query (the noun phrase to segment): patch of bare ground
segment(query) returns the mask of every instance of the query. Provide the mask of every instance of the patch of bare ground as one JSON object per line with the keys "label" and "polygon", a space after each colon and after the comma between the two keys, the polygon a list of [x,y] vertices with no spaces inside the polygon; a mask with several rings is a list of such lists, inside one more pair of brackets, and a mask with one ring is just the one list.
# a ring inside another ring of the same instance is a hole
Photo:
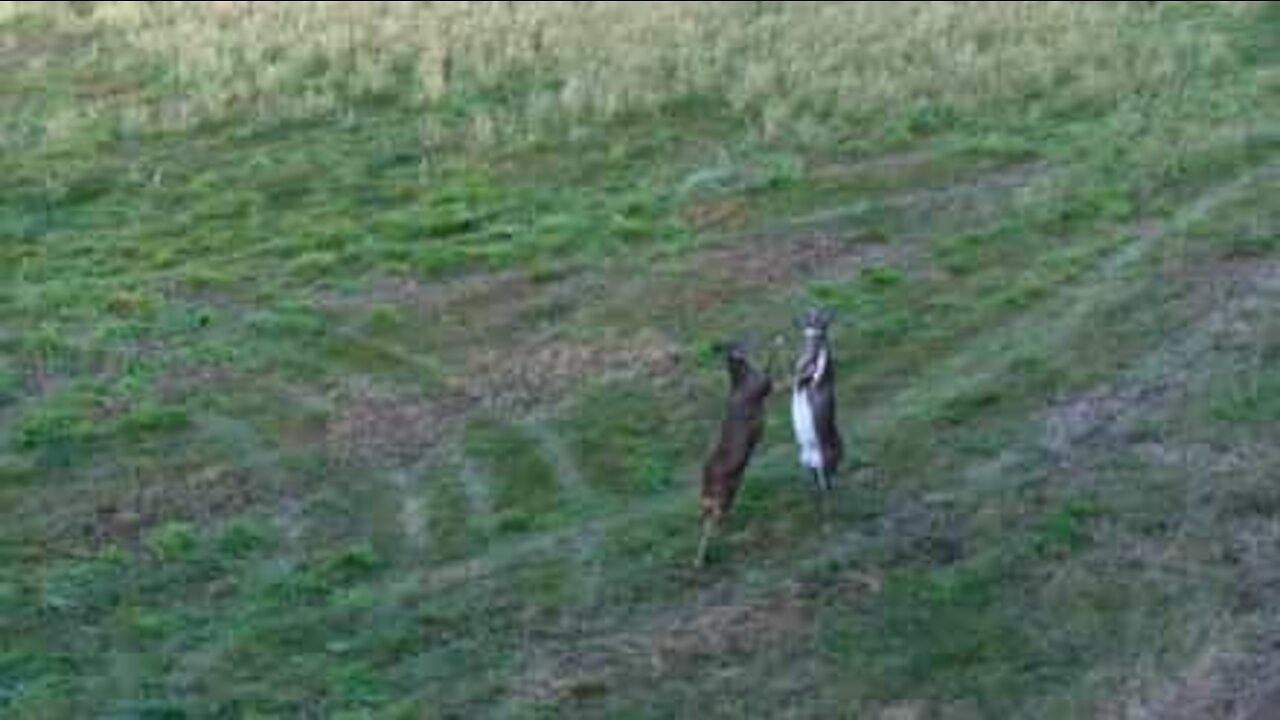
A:
{"label": "patch of bare ground", "polygon": [[[1136,670],[1122,694],[1106,708],[1103,717],[1130,720],[1261,720],[1280,717],[1280,642],[1272,610],[1280,601],[1280,574],[1276,549],[1280,544],[1279,497],[1269,484],[1280,466],[1280,447],[1265,433],[1232,432],[1230,439],[1196,438],[1142,431],[1142,424],[1181,412],[1188,397],[1216,369],[1254,351],[1263,323],[1270,322],[1280,297],[1280,261],[1273,259],[1204,263],[1185,269],[1193,287],[1186,301],[1194,319],[1116,382],[1066,400],[1046,413],[1045,445],[1069,470],[1126,454],[1187,479],[1187,511],[1210,517],[1226,531],[1212,561],[1230,567],[1229,604],[1218,618],[1205,618],[1204,642],[1198,655],[1172,676],[1152,669]],[[1128,566],[1183,579],[1196,568],[1188,556],[1188,543],[1198,543],[1194,537],[1138,538],[1127,536],[1110,540]]]}
{"label": "patch of bare ground", "polygon": [[1207,645],[1188,666],[1174,677],[1148,687],[1133,689],[1129,700],[1104,709],[1102,716],[1105,720],[1272,720],[1280,716],[1280,684],[1275,681],[1280,675],[1280,637],[1255,636],[1241,639],[1229,630],[1224,630],[1221,636]]}
{"label": "patch of bare ground", "polygon": [[928,148],[914,148],[868,158],[851,162],[831,159],[825,156],[814,158],[809,162],[808,176],[817,180],[834,179],[862,175],[874,175],[909,172],[934,165],[938,160],[938,151]]}
{"label": "patch of bare ground", "polygon": [[[1166,260],[1166,272],[1179,283],[1190,279],[1191,296],[1187,303],[1191,320],[1114,382],[1053,402],[1037,421],[1043,435],[1039,450],[1050,454],[1060,466],[1069,468],[1089,445],[1096,446],[1086,456],[1097,457],[1096,447],[1146,443],[1146,452],[1173,458],[1184,454],[1153,443],[1133,432],[1143,420],[1154,418],[1189,391],[1187,381],[1196,376],[1202,362],[1216,351],[1248,340],[1260,319],[1258,310],[1273,306],[1280,291],[1280,263],[1273,259],[1244,261],[1190,262],[1184,254]],[[1209,214],[1243,188],[1280,174],[1280,164],[1270,163],[1208,188],[1172,219],[1142,219],[1128,228],[1135,239],[1103,260],[1095,273],[1097,279],[1119,286],[1121,277],[1139,261],[1151,257],[1155,241]],[[1010,449],[991,461],[970,468],[969,479],[997,477],[1026,458],[1027,453]],[[1076,309],[1058,316],[1078,321],[1106,294],[1096,288],[1076,303]],[[1029,320],[1047,329],[1056,320],[1027,312],[1010,324],[1008,331],[1025,332]],[[1064,328],[1056,334],[1065,337],[1071,332]]]}
{"label": "patch of bare ground", "polygon": [[[1237,261],[1207,264],[1196,270],[1189,304],[1195,317],[1166,343],[1142,359],[1128,375],[1113,383],[1058,401],[1045,413],[1043,447],[1064,464],[1071,464],[1074,452],[1093,441],[1124,440],[1141,421],[1159,415],[1172,401],[1185,397],[1199,371],[1212,356],[1247,345],[1256,334],[1257,323],[1268,321],[1268,311],[1280,298],[1280,260],[1258,260],[1245,263]],[[1133,441],[1144,455],[1155,458],[1188,460],[1187,448],[1175,449],[1162,446],[1158,441],[1147,439]]]}
{"label": "patch of bare ground", "polygon": [[1108,544],[1121,549],[1120,561],[1143,572],[1161,574],[1186,582],[1188,574],[1197,573],[1194,544],[1203,558],[1198,561],[1229,572],[1225,603],[1215,616],[1204,618],[1199,652],[1173,673],[1140,665],[1104,717],[1128,720],[1269,720],[1280,716],[1280,624],[1274,610],[1280,605],[1280,502],[1267,469],[1280,468],[1280,448],[1211,448],[1198,446],[1182,454],[1177,468],[1195,480],[1188,493],[1188,504],[1200,515],[1212,515],[1219,528],[1211,540],[1192,537],[1138,539],[1128,536]]}
{"label": "patch of bare ground", "polygon": [[[997,211],[1016,201],[1016,193],[1047,172],[1046,165],[1035,163],[995,169],[937,187],[911,190],[791,219],[780,226],[753,233],[737,233],[709,242],[689,255],[676,258],[675,266],[656,268],[671,275],[671,282],[661,282],[664,292],[654,294],[654,300],[665,305],[707,307],[764,287],[784,287],[822,277],[843,277],[853,275],[868,267],[891,264],[913,274],[927,275],[934,272],[929,252],[922,240],[946,220],[948,233],[957,225],[971,228],[988,222]],[[928,160],[923,152],[890,157],[854,166],[858,173],[870,169],[886,170],[917,165]],[[698,210],[702,222],[734,215],[745,210],[730,199]],[[874,225],[861,222],[867,214],[887,212],[896,215],[891,237]],[[643,292],[652,293],[652,281]]]}
{"label": "patch of bare ground", "polygon": [[697,230],[702,231],[718,227],[733,226],[746,219],[748,211],[748,202],[742,196],[701,200],[688,203],[681,210],[681,217],[690,226]]}
{"label": "patch of bare ground", "polygon": [[271,483],[263,483],[252,468],[213,465],[191,470],[177,468],[155,476],[137,477],[129,481],[126,487],[95,498],[83,511],[67,512],[67,507],[49,511],[50,516],[67,518],[54,532],[60,537],[75,537],[92,546],[99,547],[111,544],[136,545],[153,527],[172,522],[186,522],[203,527],[251,509],[280,496],[280,488]]}
{"label": "patch of bare ground", "polygon": [[490,341],[495,337],[526,335],[539,325],[538,319],[552,319],[570,313],[582,296],[580,279],[569,274],[537,279],[522,271],[497,272],[478,272],[439,281],[424,281],[410,278],[380,277],[372,279],[368,292],[355,299],[329,297],[323,301],[330,306],[351,307],[384,303],[400,309],[418,327],[429,328],[432,337],[468,345],[468,339]]}
{"label": "patch of bare ground", "polygon": [[692,252],[658,263],[644,273],[615,284],[609,290],[610,298],[603,310],[638,313],[640,318],[697,318],[700,314],[762,291],[791,292],[799,285],[823,278],[855,276],[865,269],[890,264],[912,274],[926,274],[932,271],[927,249],[921,243],[887,242],[879,236],[803,231],[749,234],[714,242]]}
{"label": "patch of bare ground", "polygon": [[704,280],[723,288],[740,291],[767,286],[789,284],[801,279],[855,272],[864,267],[890,263],[907,267],[916,267],[928,259],[922,248],[903,244],[890,244],[882,237],[803,232],[790,235],[761,235],[749,236],[699,252],[691,259],[691,265],[699,269]]}
{"label": "patch of bare ground", "polygon": [[331,460],[343,464],[352,464],[378,468],[408,467],[419,461],[439,443],[455,410],[448,404],[443,404],[402,389],[382,386],[367,378],[356,377],[347,380],[333,398],[333,410],[326,428],[326,450]]}
{"label": "patch of bare ground", "polygon": [[450,306],[485,306],[512,296],[520,296],[529,291],[531,285],[523,274],[515,272],[497,273],[475,273],[433,282],[403,277],[376,277],[372,280],[367,294],[357,300],[362,304],[373,302],[390,303],[422,314],[423,318],[430,317]]}
{"label": "patch of bare ground", "polygon": [[233,368],[223,365],[197,365],[167,370],[159,374],[155,382],[155,390],[159,399],[166,403],[175,404],[181,403],[193,397],[215,393],[222,389],[231,388],[238,379]]}
{"label": "patch of bare ground", "polygon": [[571,641],[532,659],[528,671],[516,680],[512,690],[516,697],[537,702],[570,700],[615,690],[618,683],[634,683],[665,676],[687,667],[720,658],[730,658],[754,648],[805,644],[810,640],[818,593],[864,593],[878,591],[878,584],[853,572],[820,587],[798,582],[786,583],[781,589],[757,598],[735,602],[708,603],[673,614],[665,614],[621,631]]}
{"label": "patch of bare ground", "polygon": [[986,225],[1018,202],[1020,193],[1051,173],[1052,167],[1042,161],[1001,167],[952,182],[934,186],[919,187],[886,197],[854,203],[793,218],[774,232],[840,232],[856,226],[872,213],[893,219],[894,235],[915,238],[934,232],[952,232]]}
{"label": "patch of bare ground", "polygon": [[528,411],[539,405],[556,401],[585,382],[641,377],[659,380],[672,375],[679,365],[681,354],[679,346],[665,334],[652,329],[641,329],[628,335],[608,330],[591,340],[555,339],[536,340],[525,345],[481,350],[466,359],[466,367],[448,380],[452,390],[467,397],[471,403],[489,410],[504,411]]}
{"label": "patch of bare ground", "polygon": [[1126,421],[1155,411],[1176,384],[1176,380],[1160,378],[1128,385],[1118,384],[1104,386],[1055,402],[1044,418],[1043,447],[1065,464],[1069,464],[1074,450],[1089,441],[1116,430]]}
{"label": "patch of bare ground", "polygon": [[[831,563],[848,559],[855,549],[875,540],[862,530],[847,532],[799,565],[781,566],[768,571],[777,581],[758,586],[766,589],[744,592],[735,576],[720,577],[702,587],[693,603],[658,608],[622,619],[612,615],[547,631],[525,654],[525,670],[512,682],[511,695],[520,702],[553,702],[580,699],[686,673],[707,663],[723,662],[767,648],[810,647],[817,610],[835,600],[846,603],[856,598],[877,595],[884,589],[880,569],[843,563],[839,570]],[[633,511],[626,514],[633,519],[648,513]],[[605,524],[616,525],[618,517]]]}

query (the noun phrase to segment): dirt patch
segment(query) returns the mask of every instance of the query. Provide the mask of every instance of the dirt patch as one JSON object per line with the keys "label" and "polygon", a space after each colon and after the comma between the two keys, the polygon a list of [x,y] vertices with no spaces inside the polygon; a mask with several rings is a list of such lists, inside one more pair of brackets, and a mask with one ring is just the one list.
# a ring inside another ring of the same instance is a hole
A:
{"label": "dirt patch", "polygon": [[1136,455],[1148,464],[1176,469],[1191,470],[1204,477],[1238,478],[1238,474],[1266,467],[1280,467],[1280,450],[1266,438],[1251,439],[1236,437],[1231,443],[1215,442],[1166,442],[1158,440],[1148,440],[1134,443],[1131,447]]}
{"label": "dirt patch", "polygon": [[518,695],[542,702],[579,698],[603,691],[622,676],[656,678],[688,664],[736,654],[764,644],[794,641],[804,635],[811,620],[812,610],[801,596],[799,585],[792,585],[779,595],[744,604],[703,607],[691,615],[663,622],[642,631],[631,631],[593,640],[553,658],[542,660],[519,684]]}
{"label": "dirt patch", "polygon": [[[1192,291],[1186,301],[1195,319],[1172,336],[1172,340],[1142,359],[1124,379],[1057,402],[1044,413],[1042,446],[1064,463],[1069,463],[1076,449],[1096,441],[1129,441],[1128,434],[1143,419],[1159,415],[1170,403],[1186,394],[1208,355],[1251,347],[1258,336],[1257,325],[1270,319],[1269,311],[1280,292],[1280,262],[1242,262],[1232,261],[1207,265],[1193,274]],[[1142,455],[1161,462],[1186,456],[1185,448],[1173,449],[1147,437],[1132,441]]]}
{"label": "dirt patch", "polygon": [[[720,299],[730,292],[801,281],[817,276],[848,275],[867,265],[890,263],[911,271],[924,273],[933,272],[924,239],[945,227],[948,233],[957,225],[969,227],[986,222],[1016,200],[1016,193],[1050,170],[1041,162],[991,168],[933,187],[909,189],[861,202],[846,203],[837,207],[790,219],[783,225],[763,232],[732,237],[680,260],[682,268],[696,268],[701,283],[720,288]],[[852,164],[829,164],[813,169],[817,176],[828,178],[867,173],[908,172],[935,159],[928,151],[912,151]],[[686,220],[698,228],[731,224],[747,211],[741,197],[697,203],[686,208]],[[894,219],[889,230],[857,230],[868,225],[868,218],[888,212]]]}
{"label": "dirt patch", "polygon": [[[1245,489],[1248,501],[1244,507],[1231,507],[1231,503],[1203,496],[1192,501],[1205,512],[1226,513],[1220,521],[1229,528],[1229,536],[1207,561],[1219,568],[1230,567],[1234,576],[1229,601],[1211,617],[1204,618],[1202,649],[1178,671],[1166,674],[1154,669],[1131,680],[1123,696],[1100,716],[1128,720],[1269,720],[1280,716],[1280,628],[1274,610],[1280,600],[1280,573],[1276,550],[1280,545],[1280,522],[1275,513],[1275,494],[1269,477],[1257,476],[1253,490]],[[1189,572],[1185,542],[1220,544],[1211,538],[1179,540],[1126,538],[1124,555],[1115,558],[1127,567],[1161,569],[1172,574],[1185,575]],[[1232,475],[1206,479],[1204,492],[1239,492]],[[1236,475],[1255,475],[1260,468],[1275,467],[1273,455],[1240,472]]]}
{"label": "dirt patch", "polygon": [[228,366],[204,365],[163,371],[155,381],[156,394],[161,401],[167,404],[180,404],[193,397],[214,392],[220,389],[232,387],[237,379],[234,369]]}
{"label": "dirt patch", "polygon": [[[1280,598],[1280,581],[1275,552],[1280,535],[1276,514],[1278,498],[1267,469],[1278,466],[1274,444],[1238,431],[1225,438],[1155,437],[1139,429],[1143,422],[1176,413],[1184,395],[1202,390],[1202,383],[1235,360],[1258,352],[1263,323],[1270,322],[1280,289],[1280,264],[1273,260],[1227,261],[1177,268],[1174,274],[1188,281],[1189,292],[1182,301],[1192,319],[1116,383],[1072,398],[1047,413],[1045,445],[1069,463],[1085,463],[1113,457],[1124,449],[1151,465],[1163,467],[1187,477],[1187,511],[1198,515],[1197,526],[1179,537],[1127,538],[1107,545],[1125,548],[1117,563],[1183,576],[1196,570],[1188,567],[1187,543],[1212,546],[1211,563],[1231,568],[1230,599],[1215,618],[1206,618],[1203,649],[1172,677],[1154,669],[1139,675],[1101,717],[1131,720],[1255,720],[1280,716],[1280,641],[1272,612]],[[1201,521],[1230,530],[1225,536],[1199,538]]]}
{"label": "dirt patch", "polygon": [[819,233],[801,233],[793,235],[763,235],[746,237],[732,243],[698,253],[691,260],[693,266],[701,268],[707,281],[746,289],[787,283],[820,275],[850,273],[862,267],[887,263],[904,264],[915,258],[909,247],[885,243],[881,237],[853,236]]}
{"label": "dirt patch", "polygon": [[778,591],[741,603],[707,604],[674,617],[665,616],[649,622],[643,627],[575,643],[551,657],[540,657],[516,687],[518,697],[544,702],[588,697],[620,682],[652,680],[686,671],[704,663],[745,654],[764,646],[788,645],[808,642],[816,609],[822,596],[872,594],[880,592],[880,580],[873,575],[851,571],[835,577],[827,576],[822,582],[790,581]]}
{"label": "dirt patch", "polygon": [[614,334],[590,341],[566,340],[538,341],[523,347],[484,350],[468,358],[465,371],[451,381],[457,391],[488,410],[528,410],[537,405],[557,400],[586,380],[619,379],[634,377],[660,378],[670,375],[679,367],[680,348],[665,334],[649,329],[642,329],[631,335]]}
{"label": "dirt patch", "polygon": [[413,309],[426,315],[438,312],[450,305],[487,305],[502,297],[522,296],[529,291],[531,284],[523,274],[514,272],[498,273],[475,273],[433,282],[401,277],[380,277],[372,279],[367,296],[361,297],[360,302],[382,302]]}
{"label": "dirt patch", "polygon": [[1122,420],[1145,414],[1159,404],[1177,384],[1174,379],[1161,379],[1152,383],[1127,386],[1109,386],[1098,388],[1055,404],[1047,413],[1044,422],[1044,437],[1042,445],[1054,455],[1066,459],[1074,447],[1087,442],[1095,436],[1118,428]]}
{"label": "dirt patch", "polygon": [[640,310],[644,317],[686,317],[694,323],[701,313],[759,292],[790,292],[798,285],[824,278],[857,276],[864,269],[888,264],[916,275],[931,272],[927,249],[917,243],[887,243],[880,237],[817,232],[789,233],[749,235],[719,242],[670,260],[644,273],[642,282],[621,283],[611,288],[610,307]]}
{"label": "dirt patch", "polygon": [[821,156],[810,159],[808,175],[813,179],[824,180],[840,179],[855,176],[899,173],[912,171],[935,163],[940,159],[937,151],[925,148],[916,148],[851,162],[834,160]]}
{"label": "dirt patch", "polygon": [[540,274],[531,270],[492,272],[481,271],[435,281],[396,277],[374,277],[364,292],[354,295],[323,293],[316,300],[325,310],[353,319],[352,332],[359,336],[362,332],[358,327],[375,307],[392,308],[407,328],[411,328],[417,345],[425,344],[448,353],[448,349],[491,345],[497,337],[506,345],[558,327],[577,310],[584,298],[591,296],[596,283],[609,284],[598,274],[591,277],[575,274],[570,268],[555,268]]}
{"label": "dirt patch", "polygon": [[731,197],[703,200],[689,203],[681,211],[682,219],[689,225],[697,230],[702,231],[715,227],[722,227],[735,224],[745,219],[747,215],[747,201],[740,197]]}
{"label": "dirt patch", "polygon": [[114,543],[133,545],[139,543],[149,530],[170,522],[187,522],[202,526],[233,516],[279,495],[279,489],[256,478],[252,469],[218,465],[188,472],[177,470],[136,483],[129,489],[108,499],[101,500],[85,512],[72,515],[79,524],[72,534],[94,546],[102,546]]}
{"label": "dirt patch", "polygon": [[1145,698],[1111,710],[1104,717],[1122,720],[1272,720],[1280,710],[1274,702],[1280,699],[1280,686],[1275,685],[1274,679],[1280,672],[1280,652],[1255,653],[1224,645],[1213,645],[1206,649],[1177,677]]}
{"label": "dirt patch", "polygon": [[326,428],[326,450],[331,460],[343,464],[383,468],[408,467],[419,461],[441,441],[447,423],[457,412],[448,405],[431,401],[415,393],[380,386],[365,378],[352,378],[334,396],[334,409]]}
{"label": "dirt patch", "polygon": [[569,272],[538,277],[526,271],[504,271],[500,272],[478,272],[434,282],[403,278],[377,278],[372,281],[368,292],[354,302],[363,307],[375,303],[385,303],[399,308],[408,313],[417,324],[427,327],[438,327],[447,334],[465,332],[473,336],[521,323],[533,310],[546,305],[564,305],[577,296],[575,278]]}
{"label": "dirt patch", "polygon": [[963,229],[973,229],[998,220],[1008,210],[1017,206],[1021,194],[1051,172],[1052,167],[1042,161],[997,168],[948,183],[911,189],[885,197],[856,202],[791,219],[787,224],[788,232],[804,231],[836,233],[866,223],[869,218],[879,218],[880,223],[886,223],[896,240],[906,238],[916,242],[938,233],[950,233]]}
{"label": "dirt patch", "polygon": [[1256,324],[1271,320],[1275,297],[1280,295],[1280,260],[1231,259],[1209,263],[1201,263],[1194,267],[1186,269],[1193,288],[1188,302],[1206,331],[1214,334],[1216,347],[1233,347],[1256,336]]}

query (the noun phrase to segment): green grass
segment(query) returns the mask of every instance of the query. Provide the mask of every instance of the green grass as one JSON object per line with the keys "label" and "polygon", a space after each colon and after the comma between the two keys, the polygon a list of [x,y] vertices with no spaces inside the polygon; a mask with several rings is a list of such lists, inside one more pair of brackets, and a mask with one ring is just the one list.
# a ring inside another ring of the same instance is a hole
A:
{"label": "green grass", "polygon": [[490,420],[481,420],[468,428],[465,444],[466,453],[476,462],[485,464],[489,479],[494,485],[494,517],[485,520],[495,522],[498,532],[519,532],[543,528],[554,522],[556,511],[563,502],[560,498],[553,469],[530,436],[519,428]]}
{"label": "green grass", "polygon": [[[518,133],[528,93],[480,84],[424,108],[357,89],[312,112],[245,114],[241,105],[172,127],[120,121],[121,109],[144,108],[221,76],[175,78],[155,64],[156,39],[130,26],[71,23],[60,11],[0,17],[0,376],[0,715],[22,718],[125,716],[628,717],[783,715],[814,717],[1094,717],[1113,707],[1156,705],[1164,682],[1203,688],[1212,718],[1265,677],[1224,684],[1199,664],[1206,651],[1260,648],[1274,631],[1275,433],[1280,414],[1276,320],[1280,173],[1275,8],[1168,2],[1148,12],[1116,5],[1114,42],[1151,60],[1132,82],[1107,75],[1110,61],[1062,70],[1060,92],[1020,71],[1014,102],[994,88],[914,103],[945,71],[929,53],[861,115],[806,85],[772,110],[754,95],[738,106],[719,83],[605,116],[568,113],[564,127]],[[698,472],[722,413],[726,379],[711,344],[745,334],[762,363],[775,334],[788,340],[760,452],[702,573],[693,570]],[[814,301],[834,307],[841,420],[852,460],[823,519],[791,445],[785,377],[800,311]],[[439,143],[424,157],[424,126],[480,109],[499,113],[500,142]],[[1004,48],[1022,39],[977,34],[974,47]],[[93,99],[103,104],[99,118],[65,116]]]}
{"label": "green grass", "polygon": [[668,492],[674,488],[682,459],[700,449],[680,436],[692,430],[679,405],[677,398],[632,385],[589,389],[569,412],[560,432],[574,439],[575,457],[586,478],[597,486],[593,489],[623,498],[635,498]]}

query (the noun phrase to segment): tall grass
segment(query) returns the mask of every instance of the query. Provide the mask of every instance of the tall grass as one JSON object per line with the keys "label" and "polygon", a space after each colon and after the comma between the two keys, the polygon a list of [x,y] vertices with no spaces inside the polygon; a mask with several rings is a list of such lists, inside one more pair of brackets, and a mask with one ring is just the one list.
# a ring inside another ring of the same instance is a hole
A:
{"label": "tall grass", "polygon": [[[1132,96],[1176,92],[1182,79],[1222,61],[1227,51],[1221,36],[1191,29],[1166,35],[1131,31],[1164,9],[1140,2],[199,2],[0,3],[0,19],[23,12],[40,13],[99,29],[103,48],[125,64],[146,57],[164,89],[130,112],[136,121],[159,126],[185,126],[230,118],[264,120],[304,117],[389,101],[422,110],[430,131],[463,128],[468,139],[487,143],[525,140],[695,98],[738,112],[765,136],[814,141],[845,135],[926,133],[948,125],[1090,110]],[[1221,12],[1240,12],[1257,3],[1204,3]]]}

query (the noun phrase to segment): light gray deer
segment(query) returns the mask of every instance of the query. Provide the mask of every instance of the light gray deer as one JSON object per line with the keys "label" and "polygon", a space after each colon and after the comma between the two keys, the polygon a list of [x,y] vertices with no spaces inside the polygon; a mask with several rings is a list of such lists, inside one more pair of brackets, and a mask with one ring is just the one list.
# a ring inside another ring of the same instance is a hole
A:
{"label": "light gray deer", "polygon": [[799,447],[799,459],[802,466],[808,470],[819,496],[831,492],[833,475],[837,472],[844,455],[844,445],[837,423],[835,388],[835,367],[827,330],[834,315],[829,309],[809,309],[801,320],[804,339],[801,353],[796,362],[792,390],[792,418],[795,437]]}

